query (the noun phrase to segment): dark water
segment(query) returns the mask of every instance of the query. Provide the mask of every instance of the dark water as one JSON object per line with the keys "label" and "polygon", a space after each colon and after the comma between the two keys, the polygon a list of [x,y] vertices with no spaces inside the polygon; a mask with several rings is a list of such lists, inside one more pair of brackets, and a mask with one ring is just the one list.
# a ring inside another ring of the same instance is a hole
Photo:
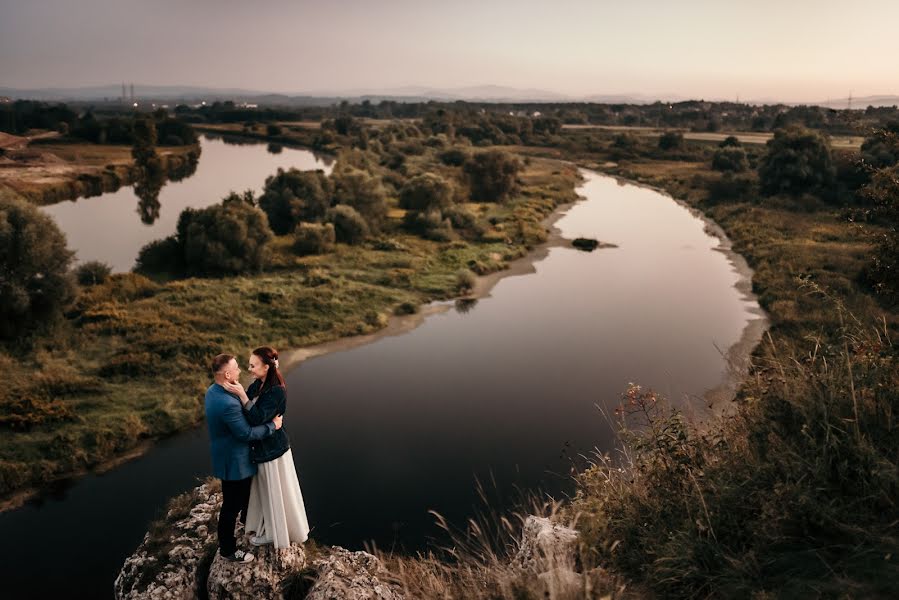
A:
{"label": "dark water", "polygon": [[[369,540],[384,548],[418,549],[426,537],[440,534],[427,510],[435,509],[457,523],[478,508],[474,479],[493,481],[500,504],[515,496],[514,488],[542,489],[558,496],[571,490],[570,469],[584,461],[577,456],[613,446],[613,433],[595,405],[612,409],[629,381],[659,390],[701,419],[706,409],[698,396],[725,379],[725,362],[720,354],[736,342],[758,307],[734,288],[739,275],[700,221],[668,197],[591,173],[580,192],[589,199],[574,206],[557,224],[567,237],[586,235],[620,246],[588,253],[558,246],[536,265],[536,273],[502,279],[489,296],[463,311],[452,309],[429,317],[413,332],[303,362],[288,373],[289,405],[286,421],[314,539],[358,549]],[[0,516],[2,579],[17,590],[38,582],[42,596],[78,594],[107,598],[119,566],[140,542],[148,522],[171,496],[187,489],[209,471],[205,430],[184,433],[158,445],[148,454],[102,476],[90,476],[40,501]]]}
{"label": "dark water", "polygon": [[42,209],[52,216],[67,237],[68,246],[77,252],[76,261],[81,262],[97,260],[107,263],[117,272],[130,271],[140,249],[149,242],[174,234],[180,212],[187,207],[199,208],[218,203],[231,191],[240,192],[251,189],[258,193],[262,191],[265,180],[279,168],[318,169],[330,170],[331,160],[306,150],[283,148],[275,155],[263,144],[234,144],[217,137],[201,136],[201,156],[195,173],[183,180],[166,182],[158,195],[159,211],[152,224],[143,223],[138,213],[140,201],[132,186],[124,187],[115,192],[95,197],[57,203]]}

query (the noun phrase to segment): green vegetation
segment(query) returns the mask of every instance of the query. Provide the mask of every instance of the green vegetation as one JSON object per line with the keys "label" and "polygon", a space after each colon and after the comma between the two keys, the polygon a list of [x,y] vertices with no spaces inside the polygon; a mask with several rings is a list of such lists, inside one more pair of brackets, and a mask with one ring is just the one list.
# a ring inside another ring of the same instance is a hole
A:
{"label": "green vegetation", "polygon": [[829,144],[821,134],[808,130],[797,128],[777,130],[773,139],[768,142],[768,150],[759,169],[759,179],[761,191],[769,196],[782,193],[796,196],[806,193],[819,194],[827,190],[834,182],[835,174]]}
{"label": "green vegetation", "polygon": [[24,201],[12,198],[0,198],[0,316],[0,340],[16,340],[30,332],[39,325],[55,320],[72,297],[74,288],[68,271],[73,255],[66,247],[65,238],[52,219]]}
{"label": "green vegetation", "polygon": [[[208,377],[197,366],[222,348],[239,352],[256,342],[259,323],[268,323],[271,344],[289,348],[379,329],[389,314],[410,314],[423,301],[454,296],[474,285],[473,275],[494,271],[546,238],[539,221],[560,203],[572,200],[576,171],[558,158],[659,187],[718,222],[754,270],[753,289],[771,320],[770,335],[754,352],[752,373],[740,387],[734,412],[702,432],[668,411],[658,394],[635,386],[626,391],[618,415],[625,444],[621,457],[599,457],[579,478],[579,493],[559,514],[582,531],[581,566],[586,576],[598,565],[657,595],[743,597],[888,596],[899,577],[899,464],[897,336],[896,274],[899,177],[892,129],[869,132],[860,152],[833,149],[823,132],[858,133],[844,114],[805,107],[762,109],[754,116],[738,107],[732,120],[711,103],[630,107],[565,105],[542,107],[540,117],[440,106],[395,108],[419,113],[420,123],[367,123],[391,104],[340,107],[320,129],[283,124],[278,143],[302,143],[340,153],[327,186],[327,208],[268,241],[269,259],[263,271],[230,278],[148,279],[137,274],[117,275],[81,290],[52,337],[35,337],[25,369],[10,349],[0,355],[16,402],[5,405],[0,446],[0,486],[6,492],[50,476],[88,466],[132,448],[137,438],[159,436],[194,424],[201,416],[199,396]],[[529,598],[537,584],[503,572],[499,555],[464,559],[449,563],[426,557],[394,561],[420,596]],[[557,124],[586,121],[709,129],[749,122],[745,129],[783,127],[765,147],[728,138],[721,143],[684,139],[668,149],[650,136],[607,130],[562,130]],[[860,115],[869,125],[895,116],[895,109],[870,109]],[[449,204],[442,187],[424,173],[442,178],[453,190]],[[268,136],[245,116],[247,136]],[[231,201],[246,211],[259,211],[247,197]],[[210,119],[232,114],[221,108],[198,113]],[[271,206],[299,206],[291,199]]]}
{"label": "green vegetation", "polygon": [[321,221],[330,205],[331,196],[333,192],[331,180],[321,171],[301,171],[294,169],[286,171],[279,169],[277,173],[266,180],[263,194],[259,199],[259,206],[267,215],[270,226],[276,235],[284,235],[292,232],[299,222],[314,222]]}
{"label": "green vegetation", "polygon": [[518,159],[506,152],[498,150],[475,153],[463,166],[465,172],[468,177],[473,201],[494,202],[503,202],[516,188],[516,174],[522,169]]}
{"label": "green vegetation", "polygon": [[[402,125],[346,131],[371,139],[369,149],[353,148],[355,139],[333,133],[339,160],[332,174],[284,172],[272,175],[259,201],[250,194],[231,194],[222,204],[182,214],[175,236],[149,244],[140,254],[137,273],[111,275],[81,287],[52,332],[35,337],[27,352],[20,357],[11,345],[0,349],[0,365],[10,373],[0,426],[0,491],[4,494],[113,459],[142,443],[196,425],[202,417],[202,393],[208,383],[207,360],[222,350],[241,353],[258,344],[259,325],[265,323],[267,341],[283,350],[379,330],[393,313],[414,313],[420,303],[454,297],[471,285],[470,275],[458,275],[463,268],[480,274],[501,269],[546,236],[540,222],[559,204],[575,200],[576,168],[538,158],[518,172],[518,189],[501,204],[472,204],[463,167],[443,164],[438,155],[447,147],[427,141],[431,134]],[[407,181],[426,173],[438,174],[453,188],[452,205],[446,209],[462,239],[441,243],[404,229],[399,196]],[[287,205],[296,227],[282,235],[273,235],[263,206],[276,211]],[[392,153],[406,151],[402,174],[388,165]]]}

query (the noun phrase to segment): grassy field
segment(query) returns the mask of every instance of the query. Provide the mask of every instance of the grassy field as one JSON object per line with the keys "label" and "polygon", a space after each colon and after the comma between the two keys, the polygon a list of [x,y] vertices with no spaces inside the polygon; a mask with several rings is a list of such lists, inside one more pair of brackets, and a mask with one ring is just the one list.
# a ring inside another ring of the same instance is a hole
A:
{"label": "grassy field", "polygon": [[[132,183],[136,175],[131,154],[131,147],[126,145],[79,143],[61,143],[55,140],[50,140],[11,152],[0,165],[0,193],[15,194],[42,205],[115,190],[122,186]],[[190,154],[198,154],[197,146],[179,146],[175,147],[159,147],[158,152],[165,168],[172,176],[189,168]]]}
{"label": "grassy field", "polygon": [[[52,332],[0,353],[0,365],[11,375],[0,418],[0,493],[7,496],[20,489],[98,465],[130,451],[146,442],[196,425],[202,418],[202,393],[208,383],[207,362],[213,355],[224,351],[243,355],[262,341],[284,350],[380,330],[401,305],[410,306],[460,295],[460,269],[485,273],[503,269],[508,261],[523,255],[546,235],[539,222],[559,204],[576,199],[577,169],[551,160],[532,159],[521,174],[519,194],[505,204],[470,205],[489,230],[477,241],[432,241],[402,232],[396,225],[403,213],[391,198],[393,222],[385,236],[360,247],[339,245],[332,254],[298,257],[292,251],[293,236],[275,238],[270,269],[258,275],[219,279],[194,278],[159,283],[136,274],[115,275],[101,285],[82,289],[65,318],[55,324]],[[449,171],[453,168],[437,164],[433,150],[409,159],[409,170]]]}
{"label": "grassy field", "polygon": [[[714,132],[697,132],[681,129],[684,139],[697,141],[720,142],[729,137],[734,136],[744,144],[763,145],[774,136],[772,132],[750,132],[736,131]],[[618,133],[631,133],[639,136],[657,138],[663,133],[672,130],[641,126],[622,126],[582,125],[570,124],[563,125],[563,129],[574,131],[600,130]],[[831,142],[832,148],[858,150],[863,142],[864,138],[860,136],[831,136]]]}

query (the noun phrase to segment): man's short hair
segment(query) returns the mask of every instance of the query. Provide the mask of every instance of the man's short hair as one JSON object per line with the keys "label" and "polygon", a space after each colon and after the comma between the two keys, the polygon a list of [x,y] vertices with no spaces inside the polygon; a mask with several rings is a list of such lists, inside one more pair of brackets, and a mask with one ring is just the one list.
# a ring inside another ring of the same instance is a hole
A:
{"label": "man's short hair", "polygon": [[235,356],[228,354],[219,354],[213,359],[211,367],[213,375],[219,373],[225,366],[229,364],[231,360],[235,359]]}

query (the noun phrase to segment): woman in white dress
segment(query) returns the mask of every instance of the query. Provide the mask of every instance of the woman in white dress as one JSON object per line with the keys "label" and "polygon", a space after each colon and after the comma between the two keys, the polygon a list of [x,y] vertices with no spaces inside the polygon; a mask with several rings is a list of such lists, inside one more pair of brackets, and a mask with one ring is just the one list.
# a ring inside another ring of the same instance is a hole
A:
{"label": "woman in white dress", "polygon": [[[245,530],[256,534],[249,540],[255,545],[273,544],[278,549],[289,547],[291,543],[303,543],[308,539],[309,528],[286,428],[282,426],[271,437],[251,443],[251,461],[259,465],[257,475],[253,477]],[[276,415],[283,415],[286,410],[286,386],[278,367],[278,352],[271,347],[261,347],[253,350],[249,360],[249,371],[256,379],[245,391],[239,383],[226,388],[240,398],[247,420],[251,425],[268,422]]]}

